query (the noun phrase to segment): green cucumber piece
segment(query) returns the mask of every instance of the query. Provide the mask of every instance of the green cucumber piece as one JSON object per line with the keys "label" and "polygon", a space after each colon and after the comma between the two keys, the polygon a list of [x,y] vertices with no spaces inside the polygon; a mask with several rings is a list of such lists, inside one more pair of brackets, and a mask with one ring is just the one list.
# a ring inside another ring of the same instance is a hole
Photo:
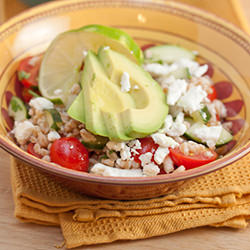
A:
{"label": "green cucumber piece", "polygon": [[59,130],[61,125],[62,125],[62,120],[59,112],[55,109],[46,109],[45,112],[46,118],[49,125],[52,129]]}
{"label": "green cucumber piece", "polygon": [[198,110],[192,113],[191,115],[195,122],[198,122],[206,124],[210,119],[211,117],[211,115],[207,107],[208,106],[204,106],[201,110]]}
{"label": "green cucumber piece", "polygon": [[19,98],[15,96],[12,96],[12,97],[9,104],[8,108],[8,112],[9,116],[13,117],[15,121],[22,121],[26,119],[28,114],[27,109],[23,101]]}
{"label": "green cucumber piece", "polygon": [[[184,135],[189,139],[190,139],[199,143],[206,144],[206,142],[201,140],[201,139],[195,136],[194,133],[195,130],[202,127],[208,127],[204,124],[199,122],[196,122],[186,131]],[[226,130],[222,127],[222,130],[219,138],[216,143],[216,147],[218,147],[228,143],[229,142],[233,139],[233,136]]]}
{"label": "green cucumber piece", "polygon": [[98,135],[93,135],[95,136],[95,140],[93,141],[84,141],[83,139],[82,143],[84,146],[90,149],[94,149],[98,150],[99,148],[99,150],[104,148],[106,144],[109,140],[107,137],[100,136]]}
{"label": "green cucumber piece", "polygon": [[146,60],[153,62],[161,61],[167,63],[172,63],[184,58],[191,59],[189,60],[194,60],[195,58],[195,53],[180,46],[174,45],[161,45],[157,46],[151,47],[145,50],[144,53]]}
{"label": "green cucumber piece", "polygon": [[233,137],[230,132],[229,132],[225,129],[223,128],[219,139],[218,140],[216,144],[216,147],[218,147],[226,144],[232,140],[233,138]]}

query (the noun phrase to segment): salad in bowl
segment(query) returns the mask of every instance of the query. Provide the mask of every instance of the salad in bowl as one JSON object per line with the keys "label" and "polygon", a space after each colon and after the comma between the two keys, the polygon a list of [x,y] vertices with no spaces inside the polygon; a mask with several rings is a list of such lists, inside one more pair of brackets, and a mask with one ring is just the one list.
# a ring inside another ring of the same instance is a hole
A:
{"label": "salad in bowl", "polygon": [[217,99],[219,89],[215,87],[212,77],[213,69],[209,63],[199,63],[196,58],[198,53],[174,44],[147,44],[140,48],[130,36],[122,30],[100,25],[88,25],[76,30],[71,30],[58,35],[43,54],[22,58],[17,69],[17,80],[22,89],[21,96],[11,96],[8,105],[8,113],[14,120],[14,128],[8,134],[16,144],[29,153],[43,160],[54,163],[66,168],[103,176],[140,177],[170,174],[196,168],[222,157],[219,148],[232,140],[232,123],[227,121],[227,109],[221,100]]}

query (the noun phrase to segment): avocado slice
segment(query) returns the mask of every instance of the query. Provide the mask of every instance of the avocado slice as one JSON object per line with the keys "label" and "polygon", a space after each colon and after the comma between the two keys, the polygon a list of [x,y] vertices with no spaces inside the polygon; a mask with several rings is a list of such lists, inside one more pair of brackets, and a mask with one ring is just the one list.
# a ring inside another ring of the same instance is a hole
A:
{"label": "avocado slice", "polygon": [[124,93],[119,90],[119,87],[110,81],[102,65],[95,54],[89,50],[86,60],[82,80],[81,79],[82,90],[76,99],[69,108],[68,113],[71,117],[85,124],[86,128],[94,134],[105,136],[114,139],[116,138],[120,140],[131,140],[132,138],[126,136],[123,132],[122,126],[119,124],[120,122],[115,115],[111,115],[122,111],[130,107],[134,107],[134,101],[128,93]]}
{"label": "avocado slice", "polygon": [[[157,82],[153,80],[149,73],[142,68],[131,61],[121,54],[110,49],[100,48],[98,54],[98,55],[111,81],[120,87],[120,80],[123,73],[126,72],[130,75],[131,90],[129,92],[135,103],[135,107],[125,110],[119,114],[120,119],[124,125],[126,131],[124,132],[129,136],[134,138],[143,137],[156,131],[161,127],[168,112],[168,107],[166,103],[166,98],[161,88]],[[138,89],[133,87],[138,86]]]}
{"label": "avocado slice", "polygon": [[[95,134],[108,137],[113,140],[125,141],[140,137],[144,137],[158,130],[163,123],[168,111],[168,107],[166,103],[165,96],[160,86],[153,80],[151,76],[135,63],[130,60],[125,56],[111,49],[101,48],[96,56],[94,52],[89,51],[85,61],[85,66],[81,81],[82,91],[69,108],[68,113],[71,117],[84,123],[87,129]],[[130,77],[131,89],[127,92],[121,91],[121,78],[124,72],[128,73]]]}

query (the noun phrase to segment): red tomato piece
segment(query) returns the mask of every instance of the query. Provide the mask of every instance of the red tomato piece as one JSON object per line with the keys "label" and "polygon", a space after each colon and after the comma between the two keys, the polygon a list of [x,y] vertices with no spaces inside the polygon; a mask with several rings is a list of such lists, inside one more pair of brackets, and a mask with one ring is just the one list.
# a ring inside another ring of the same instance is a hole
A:
{"label": "red tomato piece", "polygon": [[31,154],[36,157],[41,158],[42,158],[42,156],[34,151],[34,144],[33,143],[29,143],[27,147],[27,152]]}
{"label": "red tomato piece", "polygon": [[141,144],[141,149],[137,149],[138,154],[132,154],[133,158],[134,156],[134,161],[140,164],[141,164],[141,160],[138,158],[143,154],[144,154],[148,152],[151,152],[153,155],[152,160],[154,157],[154,152],[157,150],[158,146],[158,145],[154,143],[153,139],[151,137],[147,137],[145,138],[139,139],[139,140]]}
{"label": "red tomato piece", "polygon": [[206,149],[205,151],[201,152],[197,152],[197,154],[187,155],[183,154],[179,148],[173,148],[175,149],[169,148],[170,152],[170,156],[176,166],[181,166],[181,165],[185,166],[186,169],[190,169],[198,167],[206,164],[215,160],[216,160],[217,156],[217,153],[214,151],[210,149]]}
{"label": "red tomato piece", "polygon": [[53,142],[52,147],[51,145],[50,153],[51,161],[56,163],[66,168],[67,168],[80,171],[88,172],[89,159],[88,152],[87,150],[79,140],[73,137],[63,137]]}
{"label": "red tomato piece", "polygon": [[38,80],[37,80],[39,72],[41,60],[41,57],[35,57],[29,56],[31,57],[24,58],[24,59],[20,61],[19,66],[17,70],[18,74],[18,77],[22,84],[26,87],[34,86],[38,86]]}
{"label": "red tomato piece", "polygon": [[207,95],[207,98],[211,101],[215,100],[217,97],[216,90],[214,86],[211,86],[211,88],[212,92]]}

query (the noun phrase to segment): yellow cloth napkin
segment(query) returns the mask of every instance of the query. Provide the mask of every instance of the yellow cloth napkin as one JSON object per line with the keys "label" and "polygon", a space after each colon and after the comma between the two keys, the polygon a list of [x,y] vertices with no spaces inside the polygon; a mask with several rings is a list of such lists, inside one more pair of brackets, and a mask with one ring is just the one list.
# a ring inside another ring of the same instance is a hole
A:
{"label": "yellow cloth napkin", "polygon": [[224,226],[238,228],[243,228],[247,226],[246,220],[250,217],[250,154],[239,161],[216,172],[185,182],[177,191],[162,197],[152,199],[136,201],[118,201],[101,199],[85,196],[70,190],[55,182],[50,178],[31,167],[13,158],[11,167],[13,191],[15,203],[15,216],[23,221],[47,225],[60,225],[68,248],[84,245],[111,242],[120,239],[139,239],[166,234],[190,228],[207,225],[216,226]]}
{"label": "yellow cloth napkin", "polygon": [[[68,248],[72,248],[77,246],[111,242],[120,239],[139,239],[162,235],[190,228],[208,225],[218,227],[223,226],[235,228],[243,228],[247,226],[247,221],[250,217],[250,154],[239,161],[217,172],[185,182],[177,191],[159,198],[137,201],[117,201],[93,198],[74,192],[55,182],[50,178],[18,160],[12,158],[11,175],[15,205],[15,216],[22,221],[48,225],[60,226]],[[216,1],[216,6],[212,0],[178,0],[198,6],[222,16],[243,27],[248,28],[238,8],[237,1],[231,0]]]}

